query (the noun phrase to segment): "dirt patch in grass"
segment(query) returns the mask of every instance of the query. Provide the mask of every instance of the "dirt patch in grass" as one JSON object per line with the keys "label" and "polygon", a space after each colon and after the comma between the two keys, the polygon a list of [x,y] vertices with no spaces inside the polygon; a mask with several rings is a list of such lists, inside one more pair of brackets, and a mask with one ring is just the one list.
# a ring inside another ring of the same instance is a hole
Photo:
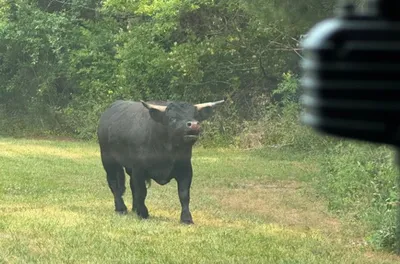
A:
{"label": "dirt patch in grass", "polygon": [[251,215],[255,215],[260,217],[269,223],[306,229],[318,229],[326,233],[332,234],[339,232],[341,226],[339,220],[329,216],[321,202],[310,199],[301,191],[305,188],[300,183],[293,181],[276,181],[272,182],[262,182],[264,183],[248,182],[244,183],[232,189],[221,189],[213,191],[213,195],[219,200],[222,205],[228,209]]}
{"label": "dirt patch in grass", "polygon": [[393,262],[400,263],[400,256],[399,256],[385,252],[369,251],[365,253],[365,255],[367,258],[367,259],[378,262],[384,260]]}
{"label": "dirt patch in grass", "polygon": [[296,168],[304,171],[311,172],[315,172],[319,170],[318,166],[315,164],[314,164],[307,162],[292,161],[291,164]]}

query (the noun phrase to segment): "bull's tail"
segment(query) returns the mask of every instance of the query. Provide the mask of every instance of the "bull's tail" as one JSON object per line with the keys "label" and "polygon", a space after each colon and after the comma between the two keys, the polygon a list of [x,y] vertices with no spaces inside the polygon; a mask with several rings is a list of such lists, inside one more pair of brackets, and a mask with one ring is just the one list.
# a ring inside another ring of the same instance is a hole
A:
{"label": "bull's tail", "polygon": [[151,186],[151,178],[146,179],[145,181],[147,185],[148,186],[146,186],[148,190]]}

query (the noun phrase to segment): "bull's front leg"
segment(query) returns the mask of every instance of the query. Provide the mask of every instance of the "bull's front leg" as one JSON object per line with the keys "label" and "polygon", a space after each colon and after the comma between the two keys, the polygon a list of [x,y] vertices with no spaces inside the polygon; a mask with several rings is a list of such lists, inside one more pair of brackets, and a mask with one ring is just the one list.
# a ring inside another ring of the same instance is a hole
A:
{"label": "bull's front leg", "polygon": [[190,161],[186,162],[183,162],[176,167],[177,171],[176,170],[177,176],[176,178],[178,186],[178,193],[181,205],[182,210],[181,211],[181,215],[180,219],[181,223],[190,224],[194,224],[191,213],[189,208],[190,198],[190,191],[192,179],[193,172],[192,170],[192,166]]}
{"label": "bull's front leg", "polygon": [[147,188],[145,182],[145,176],[144,171],[140,169],[136,169],[136,170],[128,168],[127,170],[126,168],[127,173],[131,176],[130,179],[130,185],[132,193],[133,202],[132,203],[132,211],[135,211],[139,218],[143,219],[147,219],[149,216],[148,210],[145,204],[145,200],[147,195]]}

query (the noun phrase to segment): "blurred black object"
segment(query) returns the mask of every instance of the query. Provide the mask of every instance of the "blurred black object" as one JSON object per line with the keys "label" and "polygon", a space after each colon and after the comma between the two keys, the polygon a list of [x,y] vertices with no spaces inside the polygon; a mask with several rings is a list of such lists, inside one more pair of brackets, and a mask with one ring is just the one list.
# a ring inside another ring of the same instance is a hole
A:
{"label": "blurred black object", "polygon": [[[395,146],[400,154],[400,0],[370,0],[365,13],[357,12],[353,5],[345,3],[341,6],[337,17],[320,22],[312,28],[303,42],[304,56],[302,63],[303,72],[302,83],[304,94],[302,98],[305,110],[302,116],[303,122],[319,131],[338,136],[371,142],[389,144]],[[397,241],[398,253],[400,253],[400,208],[398,212]],[[398,154],[397,162],[400,166],[400,158]],[[400,190],[400,176],[397,183]]]}
{"label": "blurred black object", "polygon": [[304,123],[324,132],[335,135],[381,143],[400,145],[400,1],[376,0],[370,2],[366,12],[357,14],[355,8],[351,5],[342,6],[338,17],[321,22],[312,28],[303,42],[304,58],[302,65],[304,71],[302,82],[304,90],[303,103],[306,109],[302,119]]}

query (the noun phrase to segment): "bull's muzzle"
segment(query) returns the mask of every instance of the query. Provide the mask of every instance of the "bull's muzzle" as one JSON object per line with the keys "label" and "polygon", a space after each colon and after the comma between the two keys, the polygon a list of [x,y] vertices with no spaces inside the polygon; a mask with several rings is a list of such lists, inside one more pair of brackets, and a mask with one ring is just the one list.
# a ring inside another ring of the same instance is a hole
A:
{"label": "bull's muzzle", "polygon": [[190,121],[192,122],[187,122],[187,127],[191,128],[190,129],[190,130],[195,131],[200,131],[200,126],[199,122],[195,121]]}
{"label": "bull's muzzle", "polygon": [[185,136],[184,137],[185,141],[188,142],[193,142],[197,140],[200,133],[200,127],[201,129],[199,122],[195,121],[191,121],[186,123],[187,127],[188,128]]}

